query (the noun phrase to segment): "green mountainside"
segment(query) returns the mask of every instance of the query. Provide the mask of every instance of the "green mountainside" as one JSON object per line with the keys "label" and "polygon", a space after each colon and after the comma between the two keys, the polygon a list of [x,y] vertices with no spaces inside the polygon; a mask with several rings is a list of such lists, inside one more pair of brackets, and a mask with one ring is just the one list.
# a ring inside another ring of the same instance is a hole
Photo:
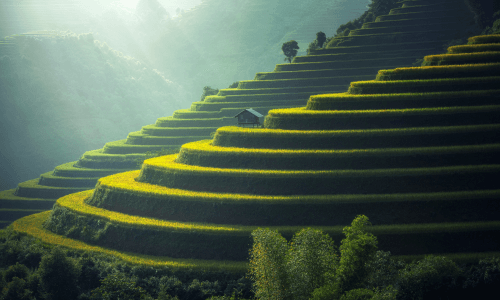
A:
{"label": "green mountainside", "polygon": [[[385,33],[375,34],[378,39],[368,39],[372,44],[358,45],[357,39],[365,39],[368,35],[353,36],[351,41],[357,45],[314,50],[311,55],[294,57],[293,63],[278,64],[274,71],[257,73],[254,80],[240,81],[237,88],[221,89],[217,95],[206,97],[204,101],[193,102],[190,109],[178,110],[171,116],[157,119],[155,124],[143,126],[141,130],[129,133],[127,139],[106,143],[104,148],[85,152],[79,161],[64,164],[57,167],[52,171],[42,174],[40,178],[20,183],[16,190],[4,191],[0,199],[6,209],[26,209],[31,208],[29,198],[40,199],[55,199],[71,193],[93,188],[100,177],[137,168],[137,160],[144,159],[148,151],[159,151],[163,149],[176,149],[185,143],[210,138],[210,133],[214,132],[218,127],[236,124],[235,115],[245,108],[252,108],[265,115],[271,109],[304,106],[311,95],[346,91],[351,81],[373,79],[379,69],[407,66],[427,54],[439,53],[446,41],[462,34],[462,29],[468,27],[461,22],[469,10],[463,6],[454,6],[449,15],[457,14],[455,28],[443,27],[442,31],[434,31],[421,41],[414,41],[410,35],[398,42],[392,41],[394,35],[403,35],[430,21],[424,18],[396,20],[392,22],[406,22],[414,25],[405,27],[404,33],[396,26],[390,31],[391,22],[383,22]],[[364,25],[375,27],[380,20]],[[25,210],[25,214],[32,213]]]}
{"label": "green mountainside", "polygon": [[[500,51],[488,51],[500,42],[500,35],[471,37],[471,45],[449,47],[449,54],[425,56],[431,66],[380,70],[375,80],[352,82],[347,92],[312,96],[306,107],[272,110],[267,117],[266,128],[219,127],[214,139],[184,144],[180,153],[146,160],[141,170],[117,174],[100,179],[96,189],[59,198],[53,211],[24,218],[14,224],[17,230],[40,233],[47,240],[59,235],[76,241],[61,239],[82,247],[79,241],[118,251],[147,255],[200,260],[200,266],[211,262],[233,260],[228,269],[237,268],[247,258],[251,231],[260,226],[270,226],[288,237],[304,226],[315,226],[330,234],[334,240],[341,240],[341,229],[359,214],[369,215],[380,247],[396,255],[443,254],[470,260],[489,252],[498,252],[500,225],[497,214],[499,192],[496,177],[500,171],[498,164],[498,105],[500,76]],[[44,230],[38,224],[46,219]],[[38,229],[26,229],[29,223]]]}
{"label": "green mountainside", "polygon": [[161,116],[170,114],[176,109],[186,105],[179,100],[182,96],[182,89],[176,84],[168,80],[160,73],[94,39],[91,34],[78,35],[65,32],[40,32],[9,37],[0,44],[0,96],[2,108],[0,113],[1,141],[0,145],[2,172],[1,189],[13,187],[19,182],[33,177],[67,161],[74,160],[76,153],[81,153],[82,149],[94,149],[100,147],[106,142],[117,138],[136,128]]}
{"label": "green mountainside", "polygon": [[[379,248],[399,256],[422,256],[428,254],[441,254],[464,261],[471,261],[498,252],[500,228],[498,213],[498,152],[500,77],[500,35],[470,37],[469,44],[450,47],[447,54],[425,55],[423,66],[379,70],[374,80],[359,80],[351,82],[347,91],[310,96],[306,107],[271,110],[265,120],[265,128],[247,128],[228,126],[217,129],[214,139],[183,144],[180,153],[145,160],[140,171],[132,171],[101,178],[94,189],[58,198],[52,211],[26,217],[13,223],[15,230],[39,237],[44,241],[74,248],[121,254],[127,261],[190,268],[220,268],[230,270],[244,270],[251,240],[250,232],[258,227],[270,227],[288,238],[302,227],[320,228],[337,241],[341,239],[342,229],[358,214],[368,215],[374,226],[369,230],[378,237]],[[308,87],[309,77],[302,78],[271,79],[240,82],[239,88],[292,88],[281,80],[291,80],[295,88]]]}

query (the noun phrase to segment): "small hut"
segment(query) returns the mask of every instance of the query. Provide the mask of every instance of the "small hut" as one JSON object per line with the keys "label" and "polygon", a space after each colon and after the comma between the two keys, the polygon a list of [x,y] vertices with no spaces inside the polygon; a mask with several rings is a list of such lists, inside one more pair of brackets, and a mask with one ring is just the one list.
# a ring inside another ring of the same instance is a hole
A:
{"label": "small hut", "polygon": [[245,109],[235,116],[235,118],[238,118],[238,126],[242,126],[243,127],[251,125],[254,127],[257,125],[259,128],[260,124],[259,118],[264,116],[251,108],[249,109]]}

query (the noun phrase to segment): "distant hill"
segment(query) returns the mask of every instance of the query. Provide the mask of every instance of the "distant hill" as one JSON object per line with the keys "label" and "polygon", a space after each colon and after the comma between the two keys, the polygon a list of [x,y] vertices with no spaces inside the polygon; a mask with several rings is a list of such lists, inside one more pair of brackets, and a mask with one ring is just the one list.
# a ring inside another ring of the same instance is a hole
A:
{"label": "distant hill", "polygon": [[0,163],[2,170],[0,189],[13,188],[20,181],[29,179],[61,163],[78,158],[83,149],[91,150],[101,147],[105,142],[122,137],[129,132],[162,116],[168,115],[187,104],[179,101],[182,91],[177,85],[166,79],[158,71],[148,68],[140,62],[112,49],[104,43],[95,40],[91,34],[84,35],[67,34],[63,35],[46,35],[18,36],[8,39],[9,44],[0,44],[0,104],[2,108],[0,112]]}

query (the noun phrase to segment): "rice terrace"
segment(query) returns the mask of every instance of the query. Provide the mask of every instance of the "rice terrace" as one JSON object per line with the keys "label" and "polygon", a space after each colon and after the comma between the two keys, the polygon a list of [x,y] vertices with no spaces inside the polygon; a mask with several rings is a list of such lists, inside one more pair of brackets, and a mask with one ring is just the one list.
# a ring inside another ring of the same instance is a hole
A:
{"label": "rice terrace", "polygon": [[[111,26],[89,42],[88,35],[57,30],[11,34],[0,42],[0,67],[28,66],[32,72],[41,72],[28,54],[18,55],[39,40],[41,45],[69,45],[93,51],[97,64],[107,64],[102,71],[135,91],[149,90],[152,98],[165,93],[179,100],[189,96],[191,103],[129,133],[126,139],[109,141],[98,150],[81,149],[80,159],[57,165],[54,169],[0,193],[0,273],[0,299],[402,299],[449,299],[492,298],[500,280],[500,0],[355,0],[287,1],[239,0],[223,9],[227,0],[192,0],[192,7],[172,13],[174,1],[139,0],[134,15],[126,34]],[[180,50],[178,63],[187,64],[176,79],[173,58],[158,58],[158,49],[176,41],[174,31],[187,33],[219,26],[207,21],[208,15],[233,21],[218,37],[222,46],[237,35],[256,42],[254,49],[273,71],[256,71],[255,77],[228,81],[222,89],[205,86],[202,97],[191,99],[192,89],[202,90],[198,80],[210,74],[251,70],[252,62],[234,48],[220,47],[217,53],[207,44],[205,56],[196,42],[176,40],[199,55],[183,62]],[[98,41],[99,37],[124,52],[128,48],[110,37],[119,34],[142,36],[144,45],[134,50],[135,62]],[[1,106],[22,89],[14,87],[23,75],[1,71]],[[182,72],[213,63],[221,64],[220,70],[190,77]],[[298,41],[301,52],[285,52],[287,41]],[[125,81],[117,76],[131,77],[139,71],[145,79]],[[165,27],[158,36],[141,30]],[[263,26],[285,26],[283,34]],[[154,80],[161,80],[161,92],[154,93]],[[251,121],[236,118],[243,113],[256,119]],[[271,12],[278,20],[257,16]],[[272,36],[274,45],[259,45]],[[96,90],[120,94],[117,88]],[[124,7],[119,18],[129,18]],[[346,13],[350,19],[333,21]]]}

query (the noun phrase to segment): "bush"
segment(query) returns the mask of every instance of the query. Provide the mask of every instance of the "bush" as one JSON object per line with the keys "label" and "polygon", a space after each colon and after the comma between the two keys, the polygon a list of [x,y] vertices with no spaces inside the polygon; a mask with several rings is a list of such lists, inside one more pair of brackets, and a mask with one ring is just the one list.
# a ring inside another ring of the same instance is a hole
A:
{"label": "bush", "polygon": [[340,299],[341,300],[369,300],[373,298],[374,292],[370,290],[362,288],[358,289],[351,290],[342,295]]}
{"label": "bush", "polygon": [[202,93],[200,101],[204,101],[204,99],[208,96],[213,95],[217,95],[219,91],[218,89],[214,89],[209,86],[205,86],[203,89],[203,93]]}
{"label": "bush", "polygon": [[26,266],[22,264],[17,263],[14,265],[9,266],[5,273],[4,277],[6,282],[8,282],[12,281],[14,277],[25,280],[28,276],[29,274],[29,270]]}
{"label": "bush", "polygon": [[[121,273],[109,275],[101,281],[101,286],[97,288],[92,291],[90,299],[101,300],[129,300],[146,299],[149,295],[140,287],[136,287],[136,282],[126,277]],[[69,299],[74,299],[72,298],[66,298]]]}
{"label": "bush", "polygon": [[398,299],[410,299],[414,300],[431,298],[437,299],[448,294],[449,290],[456,287],[456,280],[461,271],[454,262],[447,258],[429,255],[425,257],[423,260],[409,264],[402,270],[399,282],[400,286],[398,294]]}
{"label": "bush", "polygon": [[74,262],[71,258],[67,257],[65,252],[59,247],[55,247],[50,253],[43,256],[38,270],[41,282],[42,292],[47,299],[59,299],[63,300],[72,299],[76,299],[79,294],[77,285],[77,281],[79,274],[79,270]]}

